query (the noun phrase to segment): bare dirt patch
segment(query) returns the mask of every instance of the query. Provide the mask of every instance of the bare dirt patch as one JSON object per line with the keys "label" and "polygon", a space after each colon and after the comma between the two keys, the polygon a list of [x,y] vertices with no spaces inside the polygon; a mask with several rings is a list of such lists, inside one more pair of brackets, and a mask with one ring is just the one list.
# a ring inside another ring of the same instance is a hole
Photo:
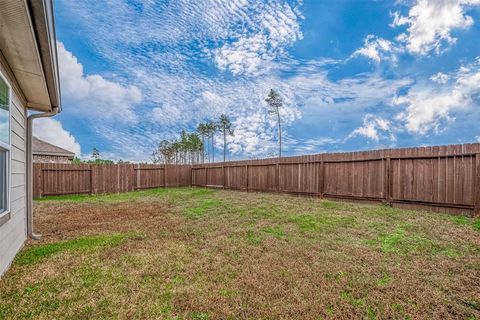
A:
{"label": "bare dirt patch", "polygon": [[35,204],[35,224],[36,230],[43,235],[43,241],[49,242],[53,242],[83,235],[103,233],[154,230],[159,227],[163,229],[170,229],[175,227],[181,221],[173,213],[175,209],[172,205],[167,202],[145,202],[134,201],[130,202],[122,202],[106,204],[90,203],[60,202],[47,202]]}

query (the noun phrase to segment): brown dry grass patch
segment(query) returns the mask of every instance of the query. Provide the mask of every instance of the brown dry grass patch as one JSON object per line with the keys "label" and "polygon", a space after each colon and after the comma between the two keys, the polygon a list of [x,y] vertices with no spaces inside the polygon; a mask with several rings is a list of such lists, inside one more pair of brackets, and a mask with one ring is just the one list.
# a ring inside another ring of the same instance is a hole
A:
{"label": "brown dry grass patch", "polygon": [[36,202],[37,227],[45,237],[40,243],[30,243],[8,273],[0,282],[0,317],[45,319],[58,318],[87,319],[119,318],[126,319],[347,319],[357,318],[378,319],[480,319],[480,234],[476,227],[479,221],[425,212],[394,209],[388,207],[335,202],[281,195],[183,188],[156,190],[122,195]]}

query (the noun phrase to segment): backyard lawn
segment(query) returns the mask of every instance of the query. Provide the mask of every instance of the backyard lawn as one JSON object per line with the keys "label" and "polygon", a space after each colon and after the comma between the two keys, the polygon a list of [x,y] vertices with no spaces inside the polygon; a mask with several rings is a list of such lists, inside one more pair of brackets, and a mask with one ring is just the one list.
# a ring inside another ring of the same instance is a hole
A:
{"label": "backyard lawn", "polygon": [[395,209],[382,205],[369,205],[346,203],[285,195],[191,188],[153,190],[105,196],[74,196],[51,198],[35,202],[36,229],[44,235],[41,241],[28,243],[0,282],[0,319],[30,318],[35,319],[100,319],[111,318],[134,319],[176,318],[197,319],[330,319],[375,318],[414,319],[480,319],[480,220],[426,212]]}

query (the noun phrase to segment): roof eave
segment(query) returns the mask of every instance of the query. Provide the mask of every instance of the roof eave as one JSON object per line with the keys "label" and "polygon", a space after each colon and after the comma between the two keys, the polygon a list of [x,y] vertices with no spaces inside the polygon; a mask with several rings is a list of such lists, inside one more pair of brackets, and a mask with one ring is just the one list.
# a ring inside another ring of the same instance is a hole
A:
{"label": "roof eave", "polygon": [[75,155],[74,153],[59,153],[47,152],[43,152],[33,151],[32,153],[33,155],[46,156],[66,157],[72,159],[76,156]]}
{"label": "roof eave", "polygon": [[[53,5],[52,0],[43,0],[39,1],[31,0],[26,0],[31,16],[35,36],[37,43],[47,89],[50,100],[49,112],[56,107],[61,111],[61,99],[57,52]],[[40,111],[45,111],[46,106],[28,102],[27,107]]]}

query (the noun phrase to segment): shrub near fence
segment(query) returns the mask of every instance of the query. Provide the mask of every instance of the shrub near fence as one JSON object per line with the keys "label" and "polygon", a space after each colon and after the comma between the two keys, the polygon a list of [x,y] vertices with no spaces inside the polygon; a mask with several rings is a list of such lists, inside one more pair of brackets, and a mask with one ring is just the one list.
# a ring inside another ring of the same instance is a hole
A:
{"label": "shrub near fence", "polygon": [[80,194],[95,194],[127,192],[142,189],[165,187],[188,186],[191,184],[191,167],[182,165],[147,165],[127,164],[105,165],[75,164],[35,163],[34,166],[33,188],[34,190],[33,194],[34,198],[51,195]]}
{"label": "shrub near fence", "polygon": [[315,195],[320,197],[372,201],[381,201],[397,207],[423,209],[453,213],[465,213],[478,216],[480,209],[480,144],[466,144],[445,146],[381,150],[344,153],[331,153],[274,159],[238,161],[216,164],[195,165],[192,169],[192,184],[198,186],[219,187],[231,189],[294,193],[298,194]]}

